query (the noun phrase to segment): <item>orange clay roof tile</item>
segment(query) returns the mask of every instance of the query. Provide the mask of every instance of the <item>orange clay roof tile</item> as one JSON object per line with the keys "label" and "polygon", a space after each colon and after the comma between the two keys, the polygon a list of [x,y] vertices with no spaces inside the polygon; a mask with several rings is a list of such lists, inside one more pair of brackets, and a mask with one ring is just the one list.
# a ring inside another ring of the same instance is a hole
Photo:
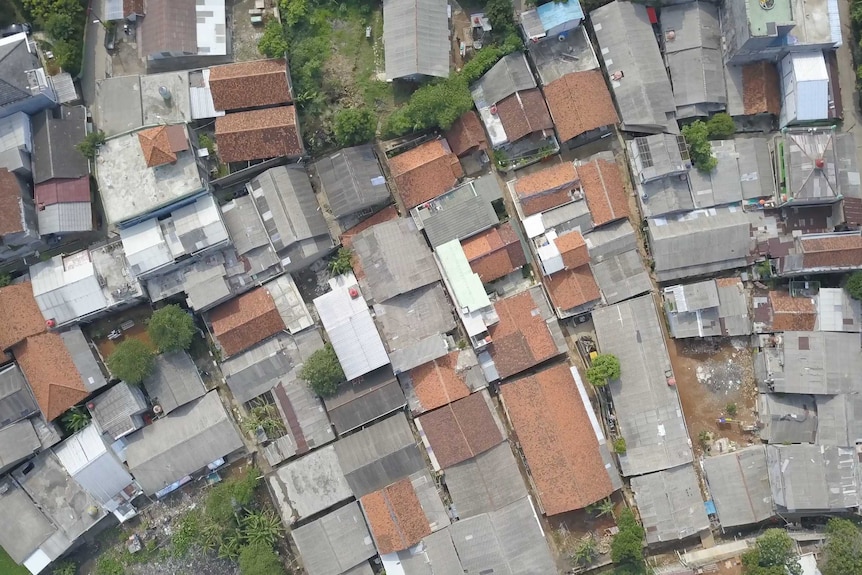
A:
{"label": "orange clay roof tile", "polygon": [[223,349],[226,357],[237,354],[287,328],[269,292],[263,286],[255,289],[218,306],[209,313],[213,334]]}
{"label": "orange clay roof tile", "polygon": [[489,407],[486,393],[478,392],[421,416],[417,419],[440,467],[445,469],[474,457],[501,443],[504,439],[497,422]]}
{"label": "orange clay roof tile", "polygon": [[61,336],[56,333],[50,332],[31,336],[13,348],[13,353],[33,392],[39,406],[48,421],[56,419],[67,410],[85,399],[89,394],[84,385],[79,372]]}
{"label": "orange clay roof tile", "polygon": [[545,86],[545,96],[561,142],[566,142],[577,136],[598,128],[616,124],[619,120],[603,75],[599,69],[568,74]]}
{"label": "orange clay roof tile", "polygon": [[442,357],[414,368],[410,372],[414,391],[423,409],[427,411],[440,407],[469,395],[470,391],[465,382],[464,378],[456,369],[460,351],[456,350]]}
{"label": "orange clay roof tile", "polygon": [[425,537],[431,534],[430,523],[423,510],[417,495],[409,479],[403,479],[383,489],[371,493],[361,498],[362,507],[368,520],[369,527],[376,543],[378,552],[382,554],[394,553],[408,548],[418,543]]}
{"label": "orange clay roof tile", "polygon": [[492,340],[488,350],[494,360],[499,376],[504,379],[532,367],[561,353],[557,346],[545,320],[535,304],[531,292],[527,291],[510,297],[499,300],[494,304],[500,321],[488,329]]}
{"label": "orange clay roof tile", "polygon": [[582,165],[578,169],[584,194],[595,226],[599,226],[621,218],[627,218],[630,214],[628,196],[620,169],[616,163],[598,159]]}
{"label": "orange clay roof tile", "polygon": [[390,173],[406,209],[410,209],[442,194],[451,189],[464,174],[457,157],[450,150],[445,140],[437,139],[426,143],[389,159]]}

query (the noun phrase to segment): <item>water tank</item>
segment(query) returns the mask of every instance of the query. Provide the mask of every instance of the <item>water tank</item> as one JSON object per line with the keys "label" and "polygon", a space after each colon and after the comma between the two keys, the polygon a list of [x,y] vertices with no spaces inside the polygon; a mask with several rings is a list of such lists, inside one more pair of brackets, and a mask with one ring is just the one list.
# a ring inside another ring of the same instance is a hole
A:
{"label": "water tank", "polygon": [[159,89],[159,93],[165,102],[170,102],[172,98],[172,96],[169,90],[166,86],[160,86]]}

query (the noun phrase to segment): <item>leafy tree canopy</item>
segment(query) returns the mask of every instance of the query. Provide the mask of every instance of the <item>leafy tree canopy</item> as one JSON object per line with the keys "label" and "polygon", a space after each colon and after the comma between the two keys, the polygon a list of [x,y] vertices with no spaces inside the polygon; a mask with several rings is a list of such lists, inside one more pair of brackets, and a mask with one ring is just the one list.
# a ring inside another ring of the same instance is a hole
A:
{"label": "leafy tree canopy", "polygon": [[794,541],[790,537],[784,529],[773,528],[766,531],[757,541],[755,547],[742,555],[743,571],[744,575],[802,575],[802,570],[796,556]]}
{"label": "leafy tree canopy", "polygon": [[148,334],[152,342],[160,352],[168,352],[188,349],[191,345],[192,341],[197,330],[192,316],[177,305],[172,304],[161,308],[153,313],[148,324]]}
{"label": "leafy tree canopy", "polygon": [[286,571],[283,564],[280,559],[275,553],[272,547],[262,543],[254,543],[244,547],[240,553],[239,558],[239,566],[241,575],[285,575]]}
{"label": "leafy tree canopy", "polygon": [[598,354],[592,361],[590,366],[587,371],[587,379],[595,386],[605,386],[609,380],[620,378],[621,368],[618,358],[611,354]]}
{"label": "leafy tree canopy", "polygon": [[628,573],[635,574],[645,572],[645,563],[643,557],[643,548],[644,530],[635,518],[631,509],[626,508],[619,515],[616,522],[620,530],[611,543],[611,560],[618,565],[617,569],[624,569],[619,573]]}
{"label": "leafy tree canopy", "polygon": [[713,115],[707,122],[710,139],[727,139],[733,136],[737,129],[731,116],[724,112]]}
{"label": "leafy tree canopy", "polygon": [[132,338],[127,338],[117,346],[113,353],[107,358],[107,365],[110,371],[114,376],[131,384],[139,384],[152,372],[154,365],[154,354],[148,346],[139,340]]}
{"label": "leafy tree canopy", "polygon": [[283,58],[288,50],[288,44],[282,24],[276,18],[269,18],[266,23],[263,34],[258,42],[258,51],[262,54],[269,58]]}
{"label": "leafy tree canopy", "polygon": [[306,381],[311,389],[318,395],[322,397],[333,395],[337,390],[339,384],[345,380],[343,371],[331,344],[327,343],[323,348],[314,352],[305,362],[299,374],[300,378]]}
{"label": "leafy tree canopy", "polygon": [[698,120],[683,127],[682,132],[688,147],[691,159],[697,169],[704,172],[711,172],[717,165],[717,160],[713,155],[709,140],[709,129],[706,123]]}
{"label": "leafy tree canopy", "polygon": [[823,575],[862,575],[862,534],[856,524],[847,519],[839,518],[832,518],[827,524],[826,531],[827,537],[825,547],[821,556],[821,562],[820,569]]}
{"label": "leafy tree canopy", "polygon": [[349,108],[340,110],[335,114],[334,125],[335,137],[339,145],[345,147],[358,145],[371,141],[374,137],[377,125],[377,120],[373,112],[368,109]]}
{"label": "leafy tree canopy", "polygon": [[862,300],[862,271],[856,271],[851,274],[845,286],[845,288],[850,296],[854,299],[858,300]]}

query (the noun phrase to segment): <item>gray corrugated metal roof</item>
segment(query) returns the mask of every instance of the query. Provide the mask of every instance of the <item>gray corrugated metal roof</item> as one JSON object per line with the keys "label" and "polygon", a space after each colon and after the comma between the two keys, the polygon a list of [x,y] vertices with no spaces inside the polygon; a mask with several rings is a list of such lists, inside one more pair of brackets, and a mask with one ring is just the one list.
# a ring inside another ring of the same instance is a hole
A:
{"label": "gray corrugated metal roof", "polygon": [[305,381],[297,379],[292,381],[282,380],[273,390],[273,394],[277,408],[286,426],[287,437],[293,445],[288,449],[301,454],[309,450],[335,440],[335,434],[322,402],[310,389]]}
{"label": "gray corrugated metal roof", "polygon": [[587,245],[592,263],[600,263],[605,258],[624,253],[637,248],[637,240],[634,229],[626,218],[600,227],[585,234],[584,238]]}
{"label": "gray corrugated metal roof", "polygon": [[404,575],[432,575],[436,573],[445,574],[459,574],[464,572],[448,528],[444,528],[424,538],[417,548],[398,552],[397,557]]}
{"label": "gray corrugated metal roof", "polygon": [[389,353],[393,371],[397,374],[400,374],[419,366],[444,356],[448,353],[448,346],[447,337],[441,333],[436,333],[410,345],[398,349]]}
{"label": "gray corrugated metal roof", "polygon": [[446,0],[384,0],[383,6],[384,16],[384,39],[386,78],[390,80],[416,75],[449,77],[449,55],[451,44],[449,37],[448,6]]}
{"label": "gray corrugated metal roof", "polygon": [[774,514],[772,498],[767,470],[766,449],[765,445],[755,445],[733,452],[705,458],[703,464],[711,497],[714,502],[722,527],[727,528],[752,524],[771,518]]}
{"label": "gray corrugated metal roof", "polygon": [[33,135],[33,181],[37,184],[56,178],[77,178],[89,175],[88,160],[74,147],[84,139],[86,131],[86,109],[82,106],[61,106],[53,110],[45,110],[34,116],[32,121]]}
{"label": "gray corrugated metal roof", "polygon": [[446,333],[455,329],[455,321],[441,283],[436,282],[429,285],[395,297],[374,306],[375,317],[390,351],[406,349],[432,336]]}
{"label": "gray corrugated metal roof", "polygon": [[859,506],[858,485],[859,481],[855,448],[849,447],[830,447],[806,444],[795,445],[766,445],[766,454],[769,477],[773,499],[780,510],[790,512],[839,511]]}
{"label": "gray corrugated metal roof", "polygon": [[0,428],[33,414],[37,412],[38,408],[29,386],[17,364],[13,364],[0,371]]}
{"label": "gray corrugated metal roof", "polygon": [[94,405],[90,409],[93,418],[99,425],[103,432],[115,439],[125,436],[143,427],[144,423],[140,415],[149,408],[140,388],[127,383],[123,381],[101,394],[88,403]]}
{"label": "gray corrugated metal roof", "polygon": [[402,412],[339,440],[334,445],[341,467],[355,496],[359,498],[407,477],[426,467],[406,417]]}
{"label": "gray corrugated metal roof", "polygon": [[10,476],[0,483],[0,511],[6,517],[15,517],[15,521],[5,521],[0,524],[0,545],[16,563],[21,564],[48,539],[58,531],[45,515],[28,496],[26,492],[15,483]]}
{"label": "gray corrugated metal roof", "polygon": [[27,71],[42,68],[36,50],[29,50],[29,40],[25,34],[20,33],[3,39],[3,44],[0,44],[0,106],[4,107],[32,97],[30,90]]}
{"label": "gray corrugated metal roof", "polygon": [[221,402],[217,392],[213,391],[201,398],[183,406],[129,437],[126,451],[128,467],[146,494],[153,494],[188,474],[199,470],[208,464],[242,448],[244,444],[231,419]]}
{"label": "gray corrugated metal roof", "polygon": [[616,355],[622,367],[621,379],[609,382],[608,388],[612,396],[620,431],[627,443],[627,452],[619,457],[623,476],[638,475],[675,467],[690,462],[692,458],[689,438],[676,389],[667,384],[667,373],[671,373],[671,364],[652,296],[646,295],[616,305],[599,309],[593,312],[593,319],[601,352]]}
{"label": "gray corrugated metal roof", "polygon": [[748,302],[746,292],[741,283],[721,286],[713,279],[692,284],[671,286],[664,289],[665,309],[672,337],[677,338],[746,335],[752,333],[752,326],[748,314]]}
{"label": "gray corrugated metal roof", "polygon": [[91,202],[64,202],[49,205],[37,211],[37,221],[39,231],[41,235],[80,232],[87,232],[93,230],[93,219]]}
{"label": "gray corrugated metal roof", "polygon": [[440,280],[440,274],[431,252],[411,218],[402,218],[378,224],[356,235],[353,240],[353,251],[360,260],[364,273],[363,290],[371,294],[374,303],[382,303],[396,296]]}
{"label": "gray corrugated metal roof", "polygon": [[[811,443],[815,442],[818,419],[815,398],[809,395],[764,393],[758,395],[758,406],[759,416],[764,425],[760,432],[761,439],[770,443]],[[755,354],[755,372],[759,371],[757,365],[763,361],[762,354]]]}
{"label": "gray corrugated metal roof", "polygon": [[333,446],[326,446],[278,468],[268,478],[269,485],[284,522],[289,525],[303,518],[309,517],[353,496],[353,494],[341,469]]}
{"label": "gray corrugated metal roof", "polygon": [[475,181],[465,184],[446,194],[427,203],[414,208],[413,212],[420,220],[433,249],[454,239],[465,239],[497,224],[499,220],[489,198],[493,193],[495,188],[500,193],[494,174],[489,174]]}
{"label": "gray corrugated metal roof", "polygon": [[847,446],[862,443],[862,398],[856,393],[850,393],[831,396],[819,396],[816,401],[818,414],[816,439],[818,444],[832,446]]}
{"label": "gray corrugated metal roof", "polygon": [[184,351],[159,354],[155,360],[155,365],[152,373],[144,382],[144,386],[151,400],[162,408],[164,414],[168,414],[177,408],[203,396],[206,392],[202,379],[192,358]]}
{"label": "gray corrugated metal roof", "polygon": [[537,84],[527,62],[525,54],[521,52],[515,52],[504,57],[500,60],[481,78],[471,86],[472,96],[477,108],[481,109],[498,103],[516,92],[536,88]]}
{"label": "gray corrugated metal roof", "polygon": [[317,161],[314,166],[333,215],[339,218],[364,210],[389,203],[391,198],[389,190],[372,146],[368,144],[344,149]]}
{"label": "gray corrugated metal roof", "polygon": [[463,519],[494,511],[519,500],[527,495],[527,490],[511,448],[508,442],[504,442],[472,458],[445,469],[446,484],[459,517]]}
{"label": "gray corrugated metal roof", "polygon": [[376,550],[358,503],[353,502],[313,522],[291,531],[291,536],[302,559],[302,563],[308,575],[340,575],[376,555]]}
{"label": "gray corrugated metal roof", "polygon": [[228,203],[221,206],[224,221],[238,254],[243,255],[254,249],[270,245],[269,238],[254,204],[253,198],[249,195],[236,198]]}
{"label": "gray corrugated metal roof", "polygon": [[643,215],[648,218],[689,211],[695,208],[689,179],[687,175],[675,175],[666,177],[643,184],[637,184],[638,199]]}
{"label": "gray corrugated metal roof", "polygon": [[91,346],[79,327],[75,326],[59,334],[63,341],[81,377],[83,383],[88,392],[93,392],[105,386],[107,381],[97,361]]}
{"label": "gray corrugated metal roof", "polygon": [[688,158],[683,155],[684,140],[681,136],[668,134],[656,134],[648,136],[641,136],[629,141],[628,145],[632,166],[640,182],[647,182],[674,174],[686,173],[688,169]]}
{"label": "gray corrugated metal roof", "polygon": [[630,250],[619,254],[605,258],[600,262],[592,263],[590,267],[601,292],[607,304],[613,304],[650,291],[652,288],[652,284],[639,252],[635,250]]}
{"label": "gray corrugated metal roof", "polygon": [[406,399],[388,364],[355,380],[341,384],[336,395],[324,399],[324,403],[331,420],[337,431],[341,435],[402,408],[406,405]]}
{"label": "gray corrugated metal roof", "polygon": [[[672,89],[645,5],[618,0],[590,12],[590,16],[607,72],[612,76],[611,85],[624,130],[661,132],[666,131],[679,132],[674,118],[675,108]],[[622,77],[615,81],[612,75],[621,71]]]}
{"label": "gray corrugated metal roof", "polygon": [[537,515],[529,496],[496,511],[480,515],[454,523],[449,527],[450,533],[465,573],[491,573],[505,575],[514,575],[530,573],[556,573],[556,567],[540,526]]}
{"label": "gray corrugated metal roof", "polygon": [[783,336],[782,357],[775,374],[773,388],[774,392],[812,394],[834,394],[855,391],[857,375],[862,371],[862,354],[858,334],[838,332],[784,332]]}
{"label": "gray corrugated metal roof", "polygon": [[647,543],[652,544],[685,539],[709,528],[710,524],[706,512],[697,477],[691,464],[632,478],[631,484],[637,506],[646,534]]}
{"label": "gray corrugated metal roof", "polygon": [[18,112],[0,120],[0,151],[15,150],[22,150],[28,152],[32,151],[33,146],[32,137],[31,121],[30,116],[23,112]]}
{"label": "gray corrugated metal roof", "polygon": [[19,421],[0,430],[0,473],[3,473],[19,462],[29,457],[38,451],[42,446],[30,420],[25,419]]}

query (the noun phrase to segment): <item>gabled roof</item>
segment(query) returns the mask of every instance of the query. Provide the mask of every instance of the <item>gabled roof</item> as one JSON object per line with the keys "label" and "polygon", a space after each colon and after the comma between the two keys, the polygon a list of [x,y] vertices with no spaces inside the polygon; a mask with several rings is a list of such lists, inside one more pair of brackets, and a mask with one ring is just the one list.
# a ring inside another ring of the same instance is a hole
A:
{"label": "gabled roof", "polygon": [[467,111],[453,123],[450,129],[446,132],[445,136],[453,153],[460,157],[477,150],[488,150],[488,145],[487,138],[483,127],[478,115],[474,110]]}
{"label": "gabled roof", "polygon": [[71,356],[60,335],[52,332],[31,336],[13,348],[13,353],[32,390],[39,406],[48,421],[56,419],[65,411],[86,398],[89,394]]}
{"label": "gabled roof", "polygon": [[384,488],[366,495],[359,500],[366,517],[379,554],[388,554],[406,549],[418,543],[425,537],[431,534],[431,528],[410,479],[405,478]]}
{"label": "gabled roof", "polygon": [[524,215],[527,216],[542,212],[572,201],[570,191],[579,184],[579,175],[576,167],[570,162],[563,162],[556,165],[519,178],[514,181],[514,190],[517,195]]}
{"label": "gabled roof", "polygon": [[683,465],[675,468],[631,478],[631,486],[645,528],[647,544],[654,544],[685,539],[711,527],[707,516],[697,476],[691,465]]}
{"label": "gabled roof", "polygon": [[224,351],[226,357],[239,353],[281,331],[287,329],[270,293],[264,287],[259,287],[220,305],[210,312],[210,318],[213,334]]}
{"label": "gabled roof", "polygon": [[794,239],[794,249],[789,255],[781,257],[777,267],[779,275],[796,275],[808,273],[832,273],[862,268],[862,236],[857,232],[838,232],[832,233],[802,235]]}
{"label": "gabled roof", "polygon": [[384,17],[384,39],[386,78],[390,80],[417,75],[448,77],[450,44],[447,4],[444,0],[385,0],[383,5]]}
{"label": "gabled roof", "polygon": [[766,445],[754,445],[734,452],[704,458],[703,464],[710,493],[714,502],[721,525],[726,528],[754,524],[769,519],[774,515],[772,499],[767,469]]}
{"label": "gabled roof", "polygon": [[89,176],[86,175],[75,179],[55,178],[48,181],[35,185],[34,194],[35,201],[38,205],[45,206],[49,206],[60,203],[90,203],[91,199]]}
{"label": "gabled roof", "polygon": [[29,49],[29,40],[24,32],[2,39],[0,46],[0,108],[11,105],[31,97],[27,71],[41,68],[37,54]]}
{"label": "gabled roof", "polygon": [[564,269],[546,277],[545,282],[551,301],[560,313],[576,309],[587,304],[598,301],[602,296],[592,271],[589,265],[584,265],[574,269]]}
{"label": "gabled roof", "polygon": [[100,429],[113,440],[126,436],[144,426],[141,414],[149,408],[141,387],[122,381],[88,402],[87,406],[93,418],[98,424]]}
{"label": "gabled roof", "polygon": [[741,70],[743,90],[744,115],[770,114],[779,116],[781,104],[780,83],[779,77],[775,63],[766,60],[742,66]]}
{"label": "gabled roof", "polygon": [[[15,363],[0,369],[0,428],[22,419],[38,412],[38,407],[27,383],[19,367]],[[10,462],[6,458],[0,455],[0,469]]]}
{"label": "gabled roof", "polygon": [[513,143],[533,133],[552,129],[555,126],[541,92],[537,87],[532,89],[518,92],[504,99],[497,103],[497,116],[504,130],[507,142]]}
{"label": "gabled roof", "polygon": [[809,297],[791,297],[789,293],[773,290],[767,295],[772,311],[771,330],[776,331],[813,331],[817,321],[817,310],[813,299]]}
{"label": "gabled roof", "polygon": [[176,162],[177,158],[176,153],[182,151],[188,150],[189,146],[185,127],[181,125],[163,125],[156,127],[142,130],[137,133],[144,159],[148,167],[153,167]]}
{"label": "gabled roof", "polygon": [[855,455],[855,448],[813,445],[808,443],[788,445],[766,445],[767,466],[773,499],[778,510],[792,512],[841,511],[859,507],[858,459]]}
{"label": "gabled roof", "polygon": [[340,218],[368,208],[379,206],[390,202],[390,193],[372,145],[368,144],[340,150],[315,162],[314,167],[333,215]]}
{"label": "gabled roof", "polygon": [[33,180],[36,185],[55,178],[63,178],[74,179],[89,175],[88,160],[74,147],[84,139],[86,130],[86,109],[82,106],[60,106],[57,110],[58,118],[53,110],[45,110],[35,115],[32,122],[33,138],[33,161],[34,167]]}
{"label": "gabled roof", "polygon": [[5,168],[0,168],[0,236],[24,231],[24,217],[22,200],[23,194],[23,190],[16,176]]}
{"label": "gabled roof", "polygon": [[412,208],[419,204],[436,197],[451,189],[464,174],[457,157],[452,153],[446,140],[436,139],[389,159],[390,174],[406,209]]}
{"label": "gabled roof", "polygon": [[454,239],[464,239],[499,223],[499,218],[494,207],[494,202],[502,199],[502,191],[495,174],[486,174],[476,179],[466,182],[438,197],[415,207],[410,211],[412,216],[423,229],[433,249]]}
{"label": "gabled roof", "polygon": [[536,88],[536,83],[523,52],[515,52],[502,58],[483,76],[470,88],[477,108],[481,109],[498,103],[517,92]]}
{"label": "gabled roof", "polygon": [[140,49],[145,56],[165,52],[196,54],[198,50],[197,37],[197,17],[195,3],[172,0],[146,0],[146,16],[140,25]]}
{"label": "gabled roof", "polygon": [[544,87],[544,95],[561,142],[566,142],[577,136],[598,128],[616,124],[619,120],[604,78],[600,70],[590,70],[568,74]]}
{"label": "gabled roof", "polygon": [[286,61],[282,58],[239,62],[218,66],[214,66],[209,69],[209,85],[212,95],[213,103],[216,110],[233,110],[290,103],[292,100]]}
{"label": "gabled roof", "polygon": [[144,380],[143,384],[152,402],[161,406],[163,414],[168,414],[177,408],[206,394],[206,389],[196,366],[189,354],[184,351],[177,351],[158,355],[155,359],[155,367],[150,376]]}
{"label": "gabled roof", "polygon": [[367,565],[367,560],[374,556],[376,551],[358,502],[353,502],[310,523],[292,530],[291,537],[302,560],[303,566],[309,575],[341,575],[351,572],[353,568],[363,563]]}
{"label": "gabled roof", "polygon": [[277,157],[296,157],[304,155],[304,147],[299,130],[296,109],[292,106],[277,107],[227,114],[216,119],[215,133],[219,156],[223,162],[238,162]]}
{"label": "gabled roof", "polygon": [[478,388],[487,385],[480,371],[475,354],[471,349],[453,351],[441,357],[421,365],[410,370],[410,388],[416,399],[417,406],[410,405],[414,412],[429,411],[466,397]]}
{"label": "gabled roof", "polygon": [[474,273],[478,274],[483,283],[489,283],[519,269],[527,263],[523,248],[519,239],[510,222],[505,222],[499,226],[473,236],[461,242],[466,256]]}
{"label": "gabled roof", "polygon": [[599,226],[629,216],[630,212],[628,200],[628,194],[620,168],[616,163],[601,159],[597,159],[578,166],[578,170],[584,195],[590,210],[594,225]]}
{"label": "gabled roof", "polygon": [[0,314],[3,318],[4,327],[0,332],[0,351],[5,351],[30,336],[42,333],[46,330],[46,323],[33,294],[32,284],[28,281],[0,288]]}

